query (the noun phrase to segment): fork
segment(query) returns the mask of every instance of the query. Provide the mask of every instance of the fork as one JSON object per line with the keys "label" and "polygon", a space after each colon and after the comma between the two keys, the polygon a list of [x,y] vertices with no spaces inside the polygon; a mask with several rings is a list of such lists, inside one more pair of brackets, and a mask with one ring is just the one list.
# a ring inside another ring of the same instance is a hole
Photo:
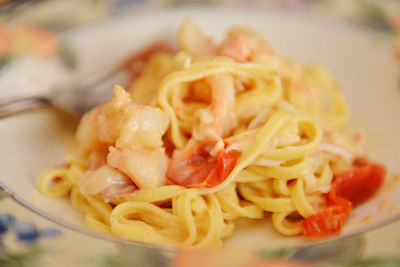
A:
{"label": "fork", "polygon": [[112,88],[116,83],[122,86],[127,85],[128,81],[138,77],[153,54],[157,52],[161,52],[173,54],[175,49],[168,41],[160,39],[155,41],[141,51],[137,51],[131,54],[116,68],[101,76],[91,77],[85,81],[74,86],[69,85],[69,88],[61,87],[55,88],[46,95],[35,95],[24,97],[11,98],[0,100],[0,119],[31,110],[42,108],[50,108],[73,116],[78,119],[87,111],[111,98],[112,94]]}
{"label": "fork", "polygon": [[33,95],[21,97],[16,97],[0,99],[0,119],[28,111],[44,108],[50,108],[78,119],[87,111],[111,98],[112,94],[112,89],[115,84],[126,85],[129,79],[129,75],[127,71],[119,68],[111,71],[101,76],[94,79],[87,80],[78,84],[73,85],[68,88],[61,86],[56,87],[47,94],[41,95]]}

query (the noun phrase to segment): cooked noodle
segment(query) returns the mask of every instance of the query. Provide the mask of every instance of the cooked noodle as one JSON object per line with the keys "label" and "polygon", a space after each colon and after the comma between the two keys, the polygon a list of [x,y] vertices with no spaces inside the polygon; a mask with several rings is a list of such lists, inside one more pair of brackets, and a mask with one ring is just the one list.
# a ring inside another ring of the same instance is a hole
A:
{"label": "cooked noodle", "polygon": [[[319,211],[326,205],[323,194],[329,192],[334,175],[351,167],[355,159],[363,155],[360,142],[344,132],[349,115],[347,105],[338,87],[322,66],[305,66],[277,54],[261,35],[249,29],[240,27],[232,28],[220,45],[215,45],[191,20],[186,20],[180,30],[178,37],[180,51],[174,54],[155,52],[128,92],[119,86],[115,86],[113,99],[83,116],[76,137],[81,152],[78,157],[67,157],[67,167],[46,170],[41,176],[38,185],[40,192],[49,197],[69,196],[73,207],[83,214],[88,227],[105,234],[112,234],[125,239],[153,244],[201,247],[216,247],[233,234],[236,218],[260,219],[270,212],[275,229],[285,235],[296,235],[302,232],[301,221]],[[192,170],[179,161],[205,142],[211,147],[207,151],[211,161],[223,154],[237,158],[230,172],[216,182],[189,183],[186,177],[192,177]]]}

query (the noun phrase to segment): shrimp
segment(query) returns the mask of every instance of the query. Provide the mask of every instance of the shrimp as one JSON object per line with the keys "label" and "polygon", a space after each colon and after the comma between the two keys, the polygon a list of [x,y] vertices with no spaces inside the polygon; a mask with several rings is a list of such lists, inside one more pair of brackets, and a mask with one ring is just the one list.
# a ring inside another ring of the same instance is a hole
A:
{"label": "shrimp", "polygon": [[123,197],[128,195],[134,192],[137,188],[128,176],[106,164],[93,171],[87,171],[82,177],[79,183],[79,187],[82,194],[87,195],[94,195],[101,194],[104,200],[107,202],[113,199]]}
{"label": "shrimp", "polygon": [[106,150],[106,146],[98,140],[97,131],[97,125],[96,120],[97,108],[96,108],[88,112],[83,115],[77,129],[76,136],[78,147],[81,153],[85,155],[89,155],[93,151],[99,151]]}
{"label": "shrimp", "polygon": [[118,149],[111,147],[107,159],[108,164],[113,167],[118,169],[129,176],[136,185],[141,189],[148,188],[154,188],[165,184],[165,176],[168,164],[168,159],[163,148],[154,149],[150,150],[137,147],[135,148],[126,148]]}
{"label": "shrimp", "polygon": [[357,133],[356,136],[352,137],[344,134],[329,131],[325,128],[323,141],[320,147],[319,152],[325,155],[328,159],[332,159],[331,166],[335,173],[340,173],[349,169],[352,168],[354,161],[360,158],[363,158],[365,154],[365,148],[362,141],[363,139],[362,132]]}
{"label": "shrimp", "polygon": [[115,86],[114,91],[114,97],[109,101],[91,110],[83,116],[78,126],[76,137],[80,151],[85,154],[89,154],[93,151],[105,151],[109,145],[113,145],[119,137],[121,128],[126,118],[127,108],[131,103],[129,94],[120,86]]}
{"label": "shrimp", "polygon": [[168,116],[158,108],[148,106],[136,105],[132,105],[128,110],[124,123],[121,128],[119,137],[116,141],[116,147],[120,148],[125,147],[141,147],[149,149],[153,149],[161,147],[163,145],[162,136],[166,131],[169,124]]}
{"label": "shrimp", "polygon": [[206,108],[199,109],[195,112],[198,119],[198,123],[194,127],[192,134],[195,139],[199,141],[213,140],[220,139],[228,134],[235,127],[237,123],[232,111],[235,101],[235,90],[232,76],[227,74],[217,75],[206,78],[206,81],[211,89],[212,96],[211,104]]}
{"label": "shrimp", "polygon": [[242,27],[235,27],[229,30],[227,39],[221,44],[219,48],[217,53],[220,55],[230,57],[239,62],[244,63],[242,62],[254,61],[257,57],[265,55],[274,54],[274,51],[265,38],[258,33],[248,28]]}
{"label": "shrimp", "polygon": [[363,156],[365,152],[363,142],[362,143],[363,137],[362,132],[358,132],[353,138],[344,134],[330,131],[326,129],[324,131],[324,140],[321,145],[320,150],[331,154],[343,159],[351,161],[355,159]]}
{"label": "shrimp", "polygon": [[267,40],[260,34],[251,29],[244,27],[235,27],[230,29],[228,36],[221,44],[217,50],[217,55],[229,57],[240,63],[253,62],[262,63],[272,71],[276,71],[281,77],[290,77],[294,80],[298,80],[304,70],[301,65],[289,59],[284,58],[280,55],[277,54]]}
{"label": "shrimp", "polygon": [[106,151],[101,150],[99,151],[94,151],[90,153],[88,157],[88,161],[87,166],[88,170],[95,170],[102,166],[106,163],[106,155],[107,155]]}
{"label": "shrimp", "polygon": [[114,96],[111,101],[107,102],[99,107],[96,116],[97,135],[100,142],[108,144],[112,144],[116,142],[120,135],[120,131],[127,117],[129,111],[129,107],[133,105],[131,102],[130,96],[123,88],[119,86],[115,86],[114,91]]}
{"label": "shrimp", "polygon": [[[103,166],[108,166],[115,169],[121,174],[117,179],[128,178],[133,183],[141,188],[152,188],[161,185],[165,183],[165,174],[167,167],[168,159],[162,146],[163,144],[162,137],[166,131],[169,123],[168,117],[158,108],[136,104],[132,103],[129,95],[122,87],[116,86],[114,89],[114,97],[103,105],[91,111],[84,116],[78,128],[77,138],[81,150],[85,152],[88,156],[88,170],[85,175],[92,177],[93,175],[98,176],[98,170],[103,180],[108,181],[105,176],[110,175],[111,182],[115,176],[110,170],[104,171]],[[106,188],[104,181],[99,180],[100,185],[95,183],[94,178],[88,178],[88,184],[100,189],[85,190],[93,194],[103,192],[101,189]],[[121,183],[117,189],[110,189],[107,194],[113,195],[121,192],[130,191],[130,183]],[[123,185],[127,186],[124,190]]]}
{"label": "shrimp", "polygon": [[180,49],[190,53],[194,55],[215,55],[215,46],[211,38],[207,36],[203,33],[198,25],[193,22],[190,18],[186,18],[179,29],[178,36],[178,40]]}
{"label": "shrimp", "polygon": [[76,136],[80,150],[85,154],[89,154],[93,151],[106,151],[109,146],[116,145],[118,147],[143,146],[150,149],[162,145],[162,136],[165,132],[169,123],[168,117],[159,109],[153,107],[133,104],[128,93],[121,86],[115,86],[114,91],[114,96],[111,100],[92,110],[83,116],[78,128]]}

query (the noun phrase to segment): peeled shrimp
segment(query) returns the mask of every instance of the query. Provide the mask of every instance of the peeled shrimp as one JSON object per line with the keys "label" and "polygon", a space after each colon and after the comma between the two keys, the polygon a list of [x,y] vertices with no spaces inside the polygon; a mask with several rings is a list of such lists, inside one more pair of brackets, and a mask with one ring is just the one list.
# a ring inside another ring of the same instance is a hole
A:
{"label": "peeled shrimp", "polygon": [[129,176],[136,185],[141,189],[148,188],[154,188],[165,184],[165,176],[168,164],[168,159],[163,148],[153,149],[152,150],[140,148],[126,148],[120,149],[110,148],[110,152],[107,157],[107,161],[109,165],[118,169]]}
{"label": "peeled shrimp", "polygon": [[204,34],[198,25],[193,22],[190,18],[186,18],[179,29],[178,36],[178,40],[180,49],[194,55],[211,55],[215,54],[215,45],[213,44],[212,39]]}
{"label": "peeled shrimp", "polygon": [[82,194],[87,195],[92,195],[101,194],[104,200],[107,202],[113,199],[122,197],[130,194],[136,190],[137,188],[128,176],[113,168],[108,165],[104,165],[94,171],[87,171],[82,177],[79,183],[79,187]]}
{"label": "peeled shrimp", "polygon": [[193,136],[197,141],[211,140],[215,140],[225,136],[235,127],[236,121],[232,111],[235,101],[235,90],[232,76],[227,74],[220,74],[222,75],[213,76],[206,78],[206,80],[211,89],[212,95],[212,100],[210,105],[206,108],[197,110],[196,114],[198,121],[193,130]]}
{"label": "peeled shrimp", "polygon": [[109,101],[85,114],[82,119],[78,127],[77,134],[77,139],[79,147],[86,155],[93,151],[107,150],[107,147],[115,145],[118,147],[143,146],[147,148],[152,148],[162,146],[161,136],[165,133],[169,123],[168,118],[160,109],[148,106],[138,105],[132,103],[129,95],[121,86],[115,86],[114,91],[114,97]]}

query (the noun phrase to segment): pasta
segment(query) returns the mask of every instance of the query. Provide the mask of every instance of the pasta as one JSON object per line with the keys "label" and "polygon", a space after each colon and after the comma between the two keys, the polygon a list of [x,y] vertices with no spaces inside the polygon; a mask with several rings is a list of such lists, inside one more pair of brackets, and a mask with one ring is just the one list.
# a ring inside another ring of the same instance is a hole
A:
{"label": "pasta", "polygon": [[[179,30],[178,39],[179,51],[173,53],[171,49],[150,49],[140,55],[147,60],[127,91],[116,84],[112,99],[84,115],[79,125],[76,137],[79,149],[76,155],[67,157],[66,166],[45,170],[39,179],[38,190],[48,197],[69,197],[73,207],[84,215],[88,227],[104,234],[112,234],[121,238],[149,244],[198,247],[217,247],[234,233],[236,218],[258,220],[271,213],[274,229],[285,235],[310,234],[314,229],[308,227],[310,220],[319,220],[321,214],[332,220],[338,220],[339,229],[328,229],[319,233],[324,236],[338,233],[354,203],[332,180],[342,173],[359,168],[371,168],[364,155],[362,134],[351,136],[344,132],[349,115],[347,104],[338,86],[322,66],[303,65],[276,53],[264,37],[249,28],[235,26],[218,46],[192,20],[186,19]],[[338,219],[326,215],[333,209],[338,209],[343,216]],[[385,177],[381,171],[380,179]]]}

